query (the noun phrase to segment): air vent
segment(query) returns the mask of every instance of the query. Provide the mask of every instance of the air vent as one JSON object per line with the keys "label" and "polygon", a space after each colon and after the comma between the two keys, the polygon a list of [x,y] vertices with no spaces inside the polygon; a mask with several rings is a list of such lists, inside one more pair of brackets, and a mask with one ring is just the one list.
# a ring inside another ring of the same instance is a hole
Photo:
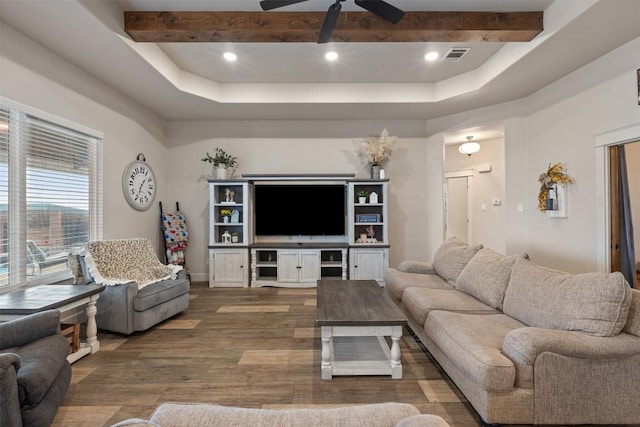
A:
{"label": "air vent", "polygon": [[471,49],[469,48],[463,48],[455,47],[450,49],[444,57],[443,56],[442,62],[456,62],[460,61],[465,54]]}

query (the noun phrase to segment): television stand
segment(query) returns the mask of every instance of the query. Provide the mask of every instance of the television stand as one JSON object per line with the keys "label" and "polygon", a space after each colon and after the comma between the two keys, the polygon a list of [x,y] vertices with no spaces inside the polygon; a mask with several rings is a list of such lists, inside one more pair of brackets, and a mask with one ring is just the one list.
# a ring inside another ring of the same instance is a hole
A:
{"label": "television stand", "polygon": [[346,280],[348,268],[347,259],[348,245],[343,243],[258,243],[250,245],[251,261],[251,287],[258,287],[268,286],[306,288],[315,287],[319,279],[327,280],[331,279],[338,280]]}

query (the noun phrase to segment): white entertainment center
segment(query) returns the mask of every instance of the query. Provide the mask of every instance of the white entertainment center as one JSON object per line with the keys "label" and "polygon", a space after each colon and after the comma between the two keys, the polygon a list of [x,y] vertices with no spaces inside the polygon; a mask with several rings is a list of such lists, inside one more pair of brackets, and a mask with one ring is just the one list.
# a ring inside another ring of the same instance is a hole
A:
{"label": "white entertainment center", "polygon": [[[320,175],[244,175],[242,179],[226,180],[209,179],[209,287],[258,287],[267,286],[290,287],[315,287],[318,279],[376,280],[384,287],[384,272],[388,266],[388,179],[357,179],[352,175]],[[364,199],[358,197],[365,193]]]}

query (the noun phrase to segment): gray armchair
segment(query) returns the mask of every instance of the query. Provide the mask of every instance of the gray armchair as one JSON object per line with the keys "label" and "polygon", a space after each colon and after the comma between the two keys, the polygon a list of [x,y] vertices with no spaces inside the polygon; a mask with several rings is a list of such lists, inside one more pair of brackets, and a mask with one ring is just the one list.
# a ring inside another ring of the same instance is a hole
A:
{"label": "gray armchair", "polygon": [[25,426],[49,426],[55,417],[58,408],[62,402],[69,386],[71,378],[71,368],[66,358],[69,352],[69,345],[66,339],[61,335],[59,322],[60,312],[55,309],[23,317],[0,324],[0,425],[4,427]]}

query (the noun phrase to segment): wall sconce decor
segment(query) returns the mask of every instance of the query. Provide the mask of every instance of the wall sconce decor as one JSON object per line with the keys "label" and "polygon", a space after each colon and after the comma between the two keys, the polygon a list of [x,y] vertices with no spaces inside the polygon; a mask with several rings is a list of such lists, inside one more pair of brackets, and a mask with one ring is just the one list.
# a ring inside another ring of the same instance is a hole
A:
{"label": "wall sconce decor", "polygon": [[546,172],[539,175],[540,188],[538,198],[538,207],[540,211],[546,211],[549,217],[566,217],[566,184],[574,182],[567,174],[562,163],[556,163],[552,165],[550,164]]}
{"label": "wall sconce decor", "polygon": [[459,152],[466,155],[470,156],[473,154],[477,153],[480,149],[480,145],[476,142],[472,142],[473,136],[466,136],[467,142],[460,145],[459,148]]}

